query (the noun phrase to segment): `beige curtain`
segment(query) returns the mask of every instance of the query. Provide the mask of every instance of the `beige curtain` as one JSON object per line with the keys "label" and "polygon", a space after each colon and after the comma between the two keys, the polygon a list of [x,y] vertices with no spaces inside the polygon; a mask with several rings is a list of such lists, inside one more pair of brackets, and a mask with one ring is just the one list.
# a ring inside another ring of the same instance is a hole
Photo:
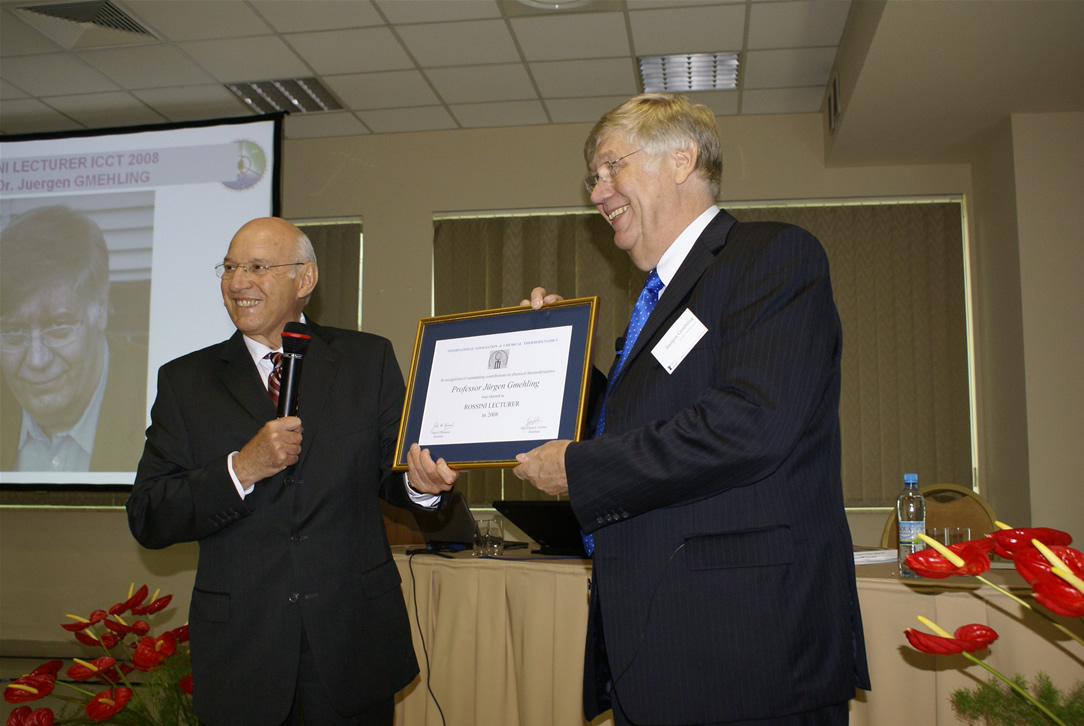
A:
{"label": "beige curtain", "polygon": [[[793,222],[819,237],[830,258],[834,292],[844,331],[841,406],[844,493],[847,506],[883,506],[895,500],[905,471],[918,471],[921,482],[971,484],[971,456],[961,219],[959,202],[730,209],[742,221],[772,220]],[[437,315],[518,304],[536,284],[570,297],[599,295],[600,305],[595,341],[595,365],[606,371],[613,357],[613,342],[623,331],[645,277],[613,243],[608,225],[598,214],[579,214],[436,220],[434,250],[436,269],[442,270],[435,283],[435,311]],[[495,498],[541,498],[537,491],[504,471],[471,471],[463,488],[471,505],[484,507]]]}
{"label": "beige curtain", "polygon": [[318,284],[305,310],[305,315],[322,325],[356,330],[360,329],[359,320],[361,239],[361,222],[357,222],[297,224],[311,240],[317,258],[319,274]]}

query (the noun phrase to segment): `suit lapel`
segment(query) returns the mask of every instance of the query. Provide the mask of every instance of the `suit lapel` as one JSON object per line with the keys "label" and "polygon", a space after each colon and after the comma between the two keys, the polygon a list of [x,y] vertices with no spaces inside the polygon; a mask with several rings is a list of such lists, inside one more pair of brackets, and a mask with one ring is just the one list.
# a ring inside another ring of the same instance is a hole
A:
{"label": "suit lapel", "polygon": [[335,378],[341,363],[341,357],[338,351],[330,346],[330,336],[326,330],[309,320],[308,324],[311,340],[303,360],[302,369],[302,378],[299,388],[299,413],[305,426],[298,466],[302,466],[319,430],[319,424],[324,419],[323,412],[333,391]]}
{"label": "suit lapel", "polygon": [[727,235],[736,220],[722,209],[703,231],[688,253],[674,277],[666,287],[640,333],[613,386],[617,386],[624,375],[662,326],[672,319],[675,312],[685,304],[690,293],[726,242]]}
{"label": "suit lapel", "polygon": [[219,380],[226,391],[255,419],[262,422],[274,417],[275,413],[274,406],[261,382],[260,375],[244,342],[242,334],[238,331],[222,344],[220,356],[222,366],[219,372]]}

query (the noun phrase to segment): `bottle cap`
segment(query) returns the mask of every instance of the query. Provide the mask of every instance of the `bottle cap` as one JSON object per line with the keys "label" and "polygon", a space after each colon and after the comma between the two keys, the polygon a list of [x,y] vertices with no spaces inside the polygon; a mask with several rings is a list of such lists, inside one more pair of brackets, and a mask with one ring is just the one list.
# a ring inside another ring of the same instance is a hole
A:
{"label": "bottle cap", "polygon": [[904,474],[904,480],[905,484],[913,483],[917,484],[918,480],[917,474],[912,473]]}

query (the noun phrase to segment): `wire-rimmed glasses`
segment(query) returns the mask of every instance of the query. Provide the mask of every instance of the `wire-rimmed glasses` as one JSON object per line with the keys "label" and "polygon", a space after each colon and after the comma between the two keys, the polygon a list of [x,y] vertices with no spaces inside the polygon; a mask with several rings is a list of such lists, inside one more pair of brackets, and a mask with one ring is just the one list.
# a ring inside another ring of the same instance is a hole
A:
{"label": "wire-rimmed glasses", "polygon": [[248,277],[255,278],[260,278],[266,276],[272,269],[280,267],[303,265],[307,263],[299,262],[276,264],[250,263],[243,264],[223,262],[215,266],[215,273],[219,278],[228,279],[232,278],[238,269],[243,270]]}
{"label": "wire-rimmed glasses", "polygon": [[[595,174],[590,175],[583,181],[588,192],[592,193],[597,184],[601,182],[612,184],[616,178],[619,168],[617,164],[627,157],[639,152],[643,149],[638,149],[611,161],[604,161],[599,164]],[[603,173],[607,168],[609,172]]]}

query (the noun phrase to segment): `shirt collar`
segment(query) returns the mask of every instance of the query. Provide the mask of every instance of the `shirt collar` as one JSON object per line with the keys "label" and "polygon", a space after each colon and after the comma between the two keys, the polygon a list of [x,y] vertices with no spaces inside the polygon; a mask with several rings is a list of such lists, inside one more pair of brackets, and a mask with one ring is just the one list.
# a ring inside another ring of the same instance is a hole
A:
{"label": "shirt collar", "polygon": [[664,286],[663,292],[673,278],[694,244],[711,220],[719,213],[720,209],[713,204],[694,220],[675,240],[664,253],[656,266],[656,270]]}
{"label": "shirt collar", "polygon": [[[247,336],[243,336],[243,340],[248,351],[254,363],[259,367],[262,360],[271,352],[282,352],[282,347],[273,349]],[[306,323],[306,318],[302,312],[300,323]]]}

